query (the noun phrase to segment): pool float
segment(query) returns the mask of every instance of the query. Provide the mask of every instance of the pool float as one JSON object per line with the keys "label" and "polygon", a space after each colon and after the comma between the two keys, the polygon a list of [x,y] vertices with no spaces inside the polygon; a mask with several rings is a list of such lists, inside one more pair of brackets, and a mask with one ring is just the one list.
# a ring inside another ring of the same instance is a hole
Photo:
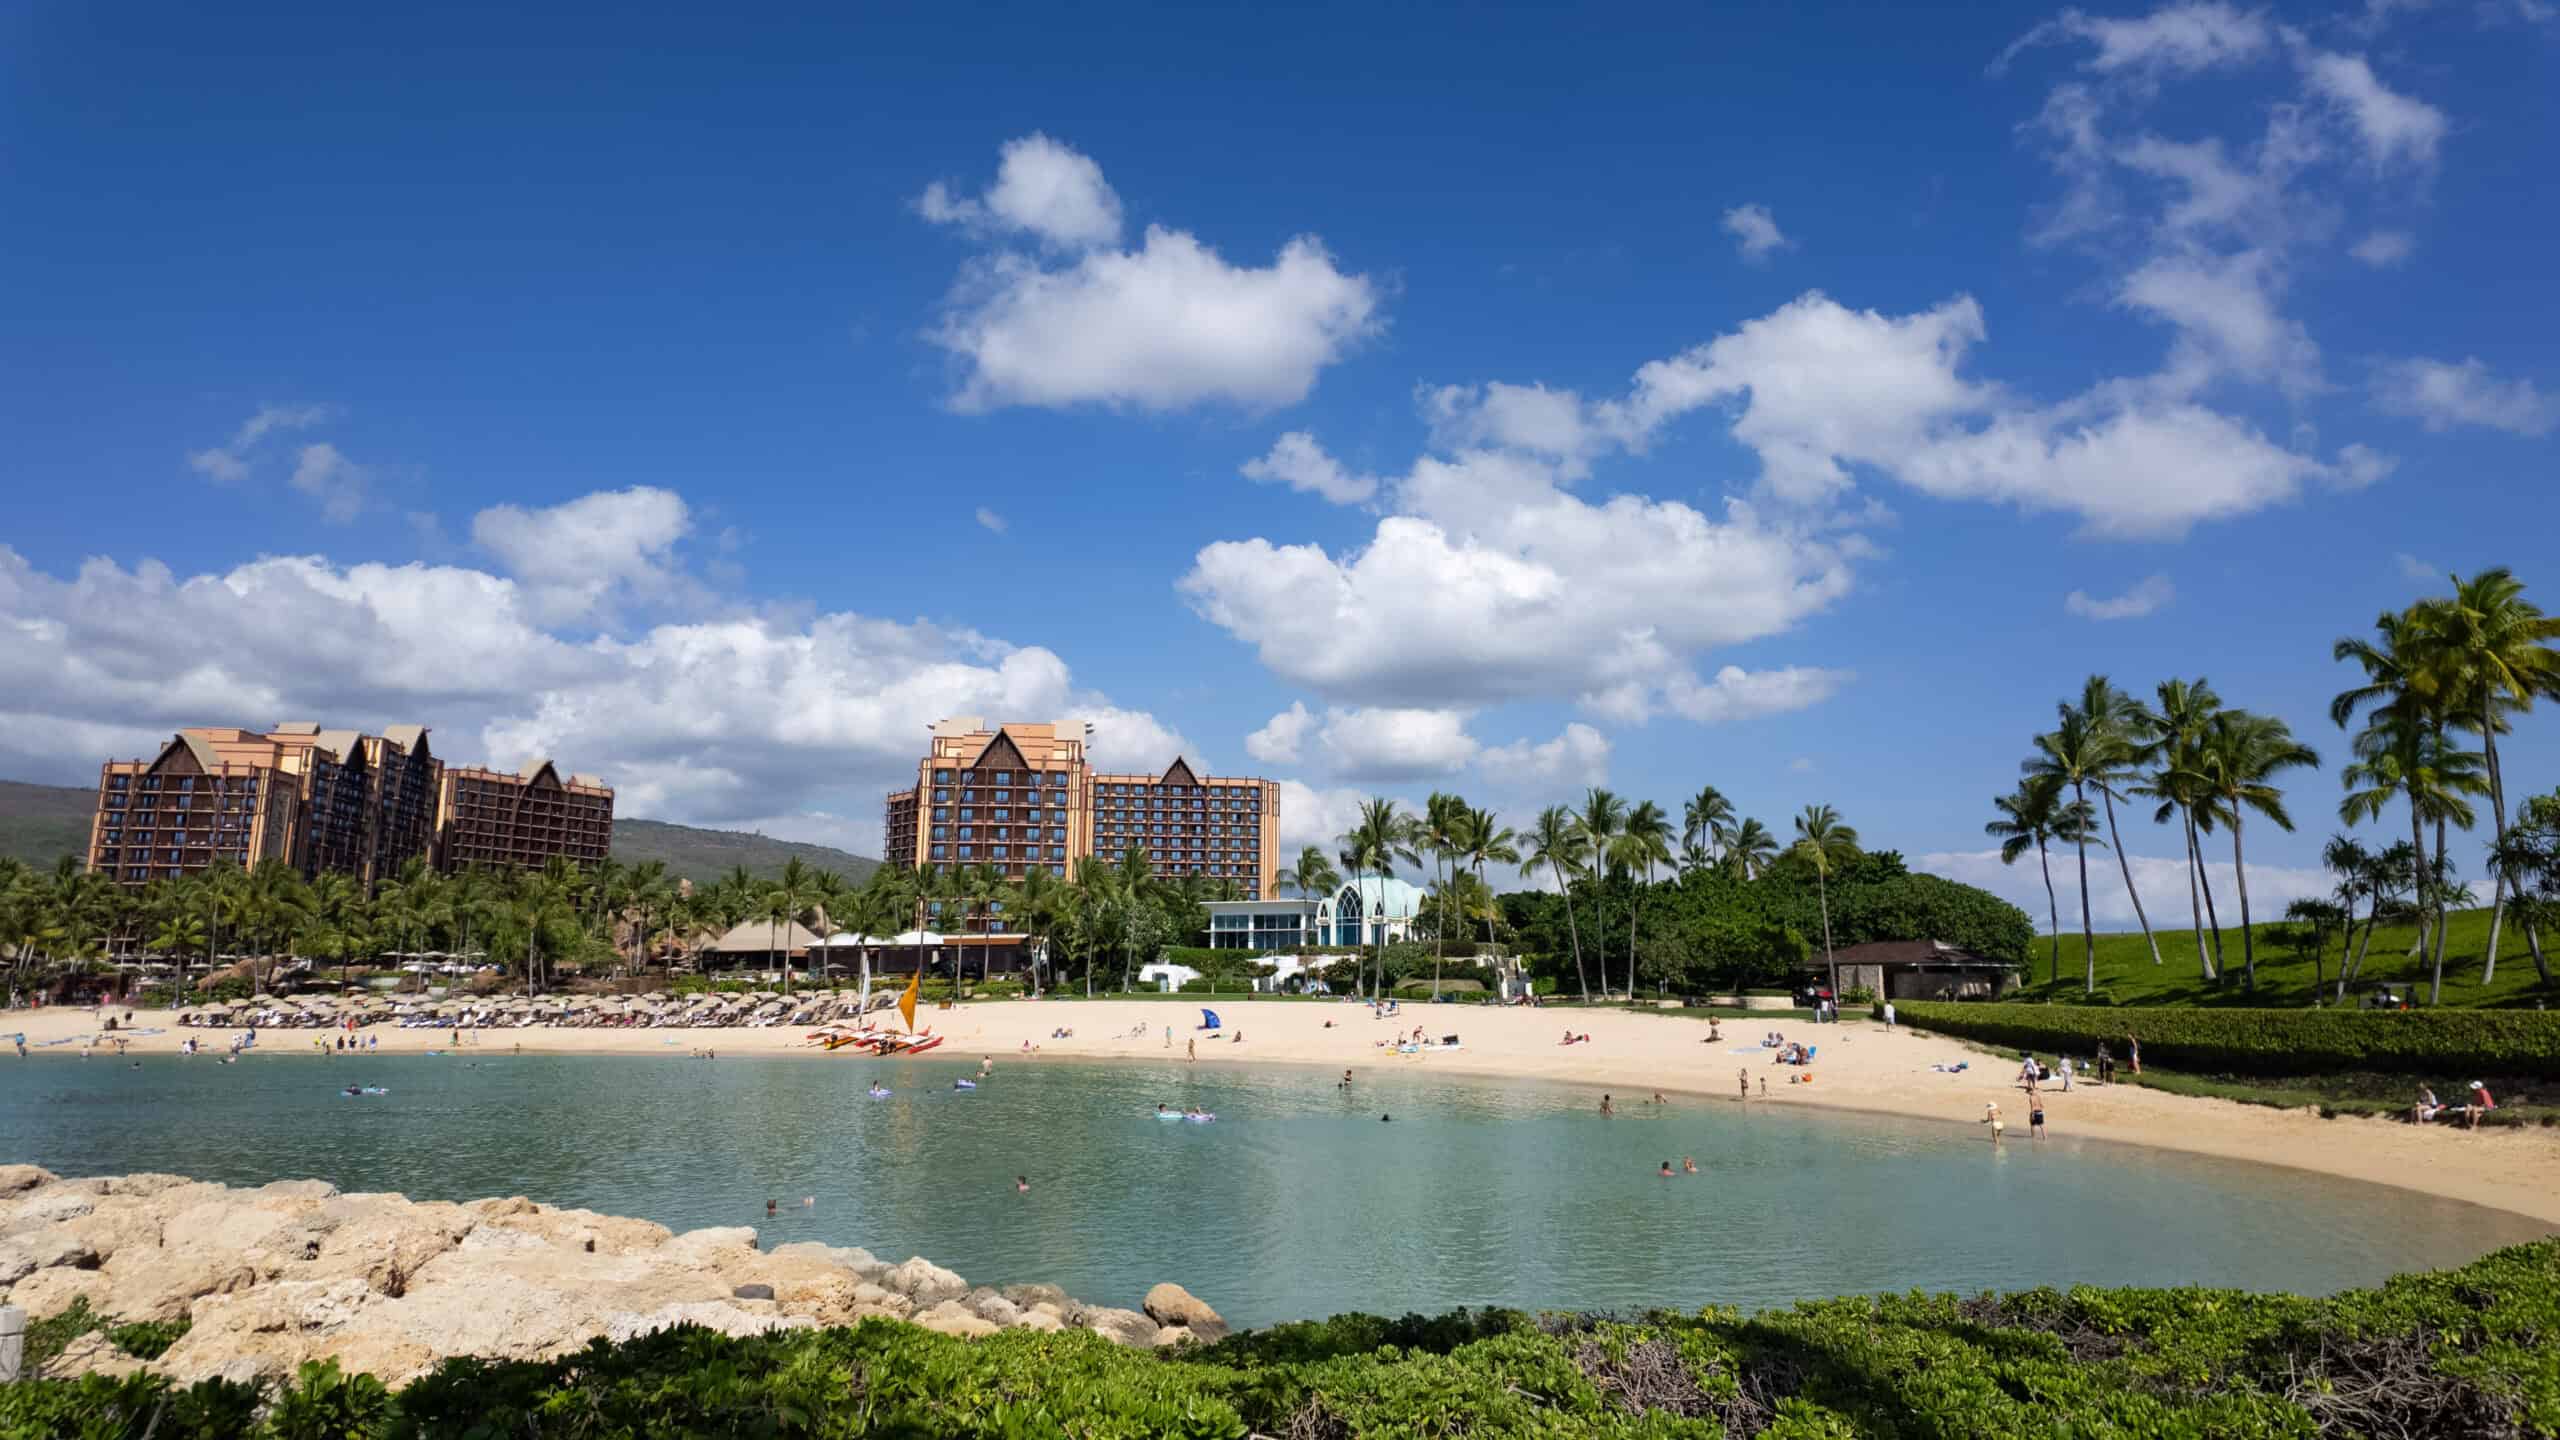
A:
{"label": "pool float", "polygon": [[975,1081],[963,1078],[955,1080],[953,1088],[956,1091],[975,1091],[978,1087]]}
{"label": "pool float", "polygon": [[876,1099],[889,1097],[892,1093],[889,1088],[877,1085],[873,1085],[868,1091],[869,1096]]}

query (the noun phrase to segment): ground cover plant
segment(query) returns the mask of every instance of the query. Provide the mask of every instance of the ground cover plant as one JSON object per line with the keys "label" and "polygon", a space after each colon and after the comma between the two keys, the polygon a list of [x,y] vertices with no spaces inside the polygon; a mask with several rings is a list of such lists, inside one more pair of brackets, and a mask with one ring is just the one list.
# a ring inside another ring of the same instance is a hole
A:
{"label": "ground cover plant", "polygon": [[890,1321],[740,1340],[685,1327],[544,1362],[452,1361],[398,1393],[321,1364],[269,1389],[214,1381],[182,1389],[150,1376],[39,1381],[0,1389],[0,1436],[267,1437],[945,1436],[1346,1440],[1350,1437],[1888,1437],[1939,1440],[2035,1435],[2178,1437],[2518,1437],[2560,1433],[2560,1240],[2501,1250],[2471,1265],[2320,1299],[2192,1288],[2043,1290],[1972,1298],[1920,1295],[1828,1300],[1750,1316],[1724,1309],[1617,1319],[1485,1311],[1395,1320],[1359,1315],[1281,1326],[1171,1353],[1131,1351],[1089,1334],[1015,1331],[968,1343]]}

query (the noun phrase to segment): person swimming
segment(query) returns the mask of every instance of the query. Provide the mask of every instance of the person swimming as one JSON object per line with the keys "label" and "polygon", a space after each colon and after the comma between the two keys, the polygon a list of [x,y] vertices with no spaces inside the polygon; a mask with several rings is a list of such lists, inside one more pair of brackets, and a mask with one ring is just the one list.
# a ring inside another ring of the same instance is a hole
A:
{"label": "person swimming", "polygon": [[1698,1168],[1693,1157],[1684,1156],[1682,1163],[1683,1172],[1687,1174],[1698,1174]]}
{"label": "person swimming", "polygon": [[886,1098],[893,1093],[888,1087],[875,1083],[869,1087],[868,1093],[871,1098]]}
{"label": "person swimming", "polygon": [[768,1217],[778,1216],[778,1201],[774,1199],[768,1199],[766,1206]]}
{"label": "person swimming", "polygon": [[1030,1189],[1026,1176],[1017,1175],[1016,1182],[1017,1194],[1028,1194]]}
{"label": "person swimming", "polygon": [[1666,1158],[1661,1162],[1658,1173],[1658,1178],[1674,1178],[1674,1172],[1670,1161]]}

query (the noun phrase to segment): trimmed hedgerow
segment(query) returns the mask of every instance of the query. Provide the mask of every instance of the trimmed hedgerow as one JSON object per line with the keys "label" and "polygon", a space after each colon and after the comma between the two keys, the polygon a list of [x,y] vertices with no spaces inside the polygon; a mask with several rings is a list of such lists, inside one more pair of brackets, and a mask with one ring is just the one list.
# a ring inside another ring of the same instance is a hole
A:
{"label": "trimmed hedgerow", "polygon": [[2042,1290],[2008,1295],[1850,1297],[1747,1317],[1726,1308],[1624,1321],[1492,1311],[1393,1320],[1356,1315],[1271,1329],[1169,1354],[1124,1349],[1092,1334],[1013,1331],[970,1343],[889,1321],[736,1340],[690,1326],[542,1362],[451,1361],[395,1394],[369,1378],[314,1364],[272,1390],[214,1381],[183,1389],[151,1376],[34,1382],[0,1389],[0,1436],[493,1438],[502,1436],[1025,1437],[1122,1440],[1388,1436],[1588,1437],[1592,1440],[2053,1435],[2189,1437],[2560,1435],[2560,1240],[2503,1250],[2461,1270],[2406,1277],[2325,1300],[2191,1288]]}
{"label": "trimmed hedgerow", "polygon": [[1909,1025],[1998,1046],[2088,1056],[2103,1041],[2123,1061],[2128,1033],[2139,1037],[2145,1060],[2173,1068],[2223,1073],[2297,1076],[2337,1071],[2439,1074],[2453,1072],[2560,1078],[2560,1012],[2453,1010],[2413,1011],[2300,1010],[2152,1007],[2114,1010],[2042,1005],[1897,1002],[1897,1019]]}

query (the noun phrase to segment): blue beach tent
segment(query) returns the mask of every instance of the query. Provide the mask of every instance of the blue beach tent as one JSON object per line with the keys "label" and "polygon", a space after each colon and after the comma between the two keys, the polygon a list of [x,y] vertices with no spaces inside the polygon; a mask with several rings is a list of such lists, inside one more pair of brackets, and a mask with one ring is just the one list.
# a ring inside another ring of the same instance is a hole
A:
{"label": "blue beach tent", "polygon": [[1216,1030],[1221,1028],[1221,1024],[1218,1014],[1213,1010],[1204,1008],[1201,1012],[1204,1018],[1202,1024],[1196,1028],[1204,1030]]}

